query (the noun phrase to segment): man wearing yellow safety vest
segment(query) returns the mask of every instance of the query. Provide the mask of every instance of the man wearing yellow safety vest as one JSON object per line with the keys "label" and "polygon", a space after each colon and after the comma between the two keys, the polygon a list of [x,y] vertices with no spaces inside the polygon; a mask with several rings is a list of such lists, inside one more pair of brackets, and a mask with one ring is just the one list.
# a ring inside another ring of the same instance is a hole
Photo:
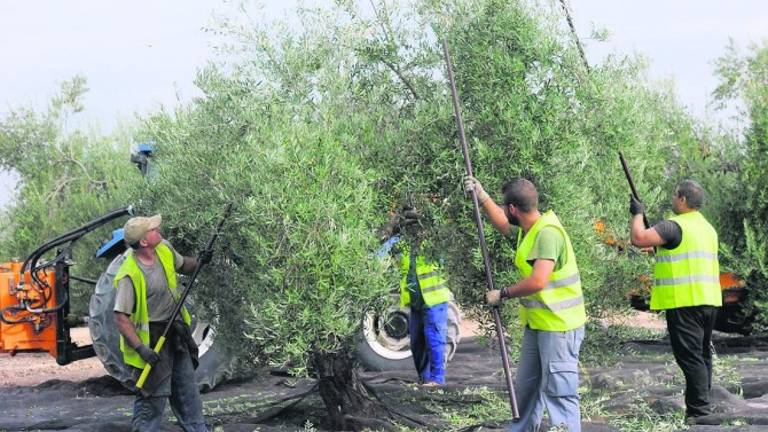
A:
{"label": "man wearing yellow safety vest", "polygon": [[[438,386],[445,383],[445,366],[446,362],[445,351],[448,321],[448,303],[451,297],[446,278],[438,263],[429,260],[419,252],[425,231],[419,221],[419,214],[411,208],[405,208],[402,213],[395,216],[385,227],[385,231],[397,231],[405,237],[397,242],[401,275],[400,288],[400,307],[410,307],[409,324],[410,347],[420,382],[426,386]],[[389,248],[396,243],[389,241]]]}
{"label": "man wearing yellow safety vest", "polygon": [[678,184],[672,196],[672,205],[675,216],[646,230],[643,220],[644,205],[632,197],[630,204],[631,219],[630,232],[632,244],[639,247],[656,247],[656,262],[654,270],[654,285],[651,292],[650,309],[655,310],[665,310],[670,342],[675,359],[684,374],[686,382],[685,396],[686,416],[691,423],[695,417],[711,414],[710,397],[712,370],[711,336],[716,319],[718,307],[722,305],[722,295],[719,281],[718,238],[716,231],[699,211],[704,202],[705,194],[701,186],[693,180],[684,180]]}
{"label": "man wearing yellow safety vest", "polygon": [[198,259],[181,256],[160,234],[161,215],[150,217],[133,217],[124,224],[124,241],[129,246],[129,250],[114,279],[114,284],[117,290],[114,311],[116,325],[121,335],[120,344],[126,365],[133,367],[136,379],[147,362],[154,367],[141,392],[137,392],[133,412],[133,431],[153,431],[160,430],[166,399],[170,399],[171,407],[181,426],[185,432],[207,432],[202,412],[202,405],[195,377],[195,369],[197,361],[197,349],[189,330],[190,316],[185,306],[167,338],[167,342],[159,354],[152,349],[171,318],[180,294],[177,288],[176,273],[191,274],[198,265],[211,261],[210,252],[201,253]]}
{"label": "man wearing yellow safety vest", "polygon": [[523,278],[515,284],[499,290],[488,291],[485,296],[489,305],[498,305],[503,298],[520,297],[520,318],[525,327],[516,377],[516,396],[519,406],[520,421],[509,424],[508,431],[525,431],[538,430],[545,406],[553,426],[565,427],[570,432],[581,430],[578,388],[579,384],[578,369],[579,350],[583,339],[586,316],[579,272],[570,239],[556,215],[551,211],[540,213],[538,209],[538,192],[530,181],[519,178],[505,184],[502,189],[503,206],[497,205],[474,177],[469,176],[464,179],[467,192],[474,191],[480,203],[494,227],[507,237],[515,236],[517,245],[515,263]]}

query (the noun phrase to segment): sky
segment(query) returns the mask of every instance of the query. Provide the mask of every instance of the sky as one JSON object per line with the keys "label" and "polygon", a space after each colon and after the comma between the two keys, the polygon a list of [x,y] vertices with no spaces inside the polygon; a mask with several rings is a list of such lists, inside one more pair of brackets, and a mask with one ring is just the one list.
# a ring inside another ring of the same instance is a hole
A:
{"label": "sky", "polygon": [[[61,83],[77,74],[86,75],[89,90],[84,100],[86,110],[80,117],[80,127],[97,127],[107,133],[122,121],[130,121],[137,114],[149,112],[162,104],[170,107],[200,94],[193,83],[196,71],[215,55],[210,45],[213,37],[202,29],[211,23],[212,14],[233,10],[232,2],[224,3],[220,0],[134,0],[130,2],[108,2],[101,0],[31,0],[0,2],[0,118],[13,107],[32,106],[42,109]],[[699,117],[718,115],[707,109],[706,100],[717,84],[712,62],[723,53],[730,37],[744,50],[750,43],[768,38],[768,2],[757,0],[656,0],[634,1],[599,0],[569,0],[578,34],[592,64],[598,62],[611,52],[644,54],[650,62],[649,76],[654,79],[674,79],[679,100]],[[296,0],[264,1],[259,15],[270,19],[285,17],[296,4]],[[0,207],[12,200],[15,180],[13,174],[0,172]],[[607,43],[589,39],[593,27],[608,29],[610,36]]]}
{"label": "sky", "polygon": [[[720,118],[719,114],[706,105],[718,82],[714,74],[714,60],[723,55],[730,39],[743,51],[752,43],[768,40],[768,2],[761,0],[665,0],[624,1],[596,0],[570,0],[569,3],[578,33],[584,44],[588,60],[594,63],[612,52],[637,53],[644,55],[650,62],[650,77],[657,79],[673,79],[679,100],[695,115],[702,118]],[[610,38],[606,43],[589,39],[592,27],[605,28],[610,31]]]}

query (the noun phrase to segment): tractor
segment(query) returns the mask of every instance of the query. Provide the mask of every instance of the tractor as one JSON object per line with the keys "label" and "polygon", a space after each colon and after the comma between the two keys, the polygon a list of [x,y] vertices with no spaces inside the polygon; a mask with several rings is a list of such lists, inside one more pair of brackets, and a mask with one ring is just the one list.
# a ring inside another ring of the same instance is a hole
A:
{"label": "tractor", "polygon": [[[123,362],[119,344],[120,335],[114,321],[113,310],[116,292],[112,281],[128,250],[123,241],[123,228],[112,230],[112,237],[103,243],[95,253],[96,257],[109,262],[97,281],[71,274],[73,266],[73,248],[79,240],[92,231],[112,223],[122,225],[120,220],[132,214],[131,206],[112,211],[45,243],[30,254],[23,262],[16,260],[0,264],[0,352],[15,354],[23,352],[47,352],[61,365],[95,356],[99,358],[109,374],[131,390],[135,387],[134,378]],[[199,365],[196,371],[196,380],[201,391],[209,391],[232,374],[234,360],[223,354],[214,341],[215,332],[210,322],[194,315],[191,331],[199,349]],[[89,316],[77,317],[70,314],[70,284],[71,280],[93,285],[94,290],[89,303]],[[151,175],[150,159],[155,147],[153,142],[140,144],[130,159],[146,177]],[[93,344],[79,347],[71,341],[70,329],[87,323]],[[49,259],[43,258],[55,250],[55,255]],[[184,277],[180,277],[180,282],[185,283]]]}

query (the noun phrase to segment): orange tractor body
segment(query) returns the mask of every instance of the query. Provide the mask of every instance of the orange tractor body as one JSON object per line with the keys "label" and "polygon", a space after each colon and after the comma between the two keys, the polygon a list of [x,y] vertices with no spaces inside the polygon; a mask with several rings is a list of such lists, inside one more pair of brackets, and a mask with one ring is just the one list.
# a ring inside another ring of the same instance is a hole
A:
{"label": "orange tractor body", "polygon": [[53,239],[38,248],[23,262],[16,260],[0,264],[0,352],[46,352],[55,358],[58,364],[63,365],[96,355],[92,345],[78,346],[71,341],[70,328],[88,321],[86,319],[70,316],[70,279],[95,285],[96,281],[70,275],[70,267],[74,264],[72,250],[75,244],[81,237],[111,221],[132,213],[131,206],[112,211],[82,226]]}
{"label": "orange tractor body", "polygon": [[55,274],[51,269],[43,269],[38,271],[37,277],[43,284],[33,282],[29,271],[25,272],[22,279],[21,269],[22,263],[17,260],[0,264],[0,309],[4,313],[0,322],[0,352],[9,352],[13,354],[22,351],[35,351],[48,352],[52,357],[57,357],[56,330],[56,312],[47,312],[41,313],[40,309],[54,309],[56,305]]}

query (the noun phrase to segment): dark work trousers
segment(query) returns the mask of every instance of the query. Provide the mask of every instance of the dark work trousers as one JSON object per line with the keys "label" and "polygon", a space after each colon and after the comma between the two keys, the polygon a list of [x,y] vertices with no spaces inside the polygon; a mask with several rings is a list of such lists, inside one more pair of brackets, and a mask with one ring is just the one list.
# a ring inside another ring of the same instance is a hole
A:
{"label": "dark work trousers", "polygon": [[684,373],[686,384],[685,393],[686,417],[696,417],[711,414],[710,395],[712,380],[712,361],[711,338],[718,308],[711,306],[694,306],[666,310],[666,317],[672,350],[677,363]]}
{"label": "dark work trousers", "polygon": [[[165,409],[166,401],[170,400],[171,409],[184,432],[208,432],[203,414],[202,404],[195,376],[195,364],[186,345],[179,340],[174,333],[170,333],[161,353],[161,362],[156,365],[147,383],[153,380],[152,386],[153,390],[151,396],[144,396],[138,391],[134,401],[132,432],[154,432],[162,429],[163,416]],[[156,323],[150,323],[151,341],[150,345],[154,346],[165,325]],[[141,370],[134,368],[135,377],[140,376]],[[153,373],[161,373],[156,377]]]}

